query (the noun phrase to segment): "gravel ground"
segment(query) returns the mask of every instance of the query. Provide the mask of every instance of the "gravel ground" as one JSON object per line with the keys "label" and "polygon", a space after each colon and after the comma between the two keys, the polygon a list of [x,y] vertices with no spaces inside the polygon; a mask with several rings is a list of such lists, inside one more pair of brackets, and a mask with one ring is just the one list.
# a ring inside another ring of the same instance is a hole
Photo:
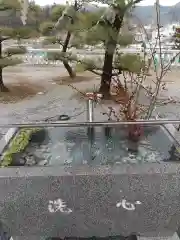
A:
{"label": "gravel ground", "polygon": [[[56,67],[18,67],[10,68],[4,72],[4,77],[6,82],[13,82],[17,80],[18,75],[20,79],[24,78],[31,82],[35,82],[42,85],[46,88],[51,90],[43,95],[37,95],[30,99],[20,102],[16,103],[4,104],[0,103],[0,123],[15,123],[26,121],[43,120],[41,119],[59,114],[68,114],[71,116],[75,115],[82,111],[85,107],[85,103],[81,102],[81,103],[75,99],[71,99],[71,96],[77,91],[67,86],[61,85],[57,85],[51,80],[60,75],[66,75],[64,69]],[[168,74],[164,79],[167,84],[168,91],[164,91],[162,98],[163,97],[172,96],[180,100],[180,83],[179,81],[180,71],[173,71]],[[158,111],[170,118],[180,118],[179,104],[169,104],[162,107],[158,107]],[[96,80],[92,80],[92,81],[77,83],[74,85],[77,89],[82,90],[96,86],[100,83]],[[96,115],[96,119],[100,120],[99,118],[103,119],[102,114],[97,113],[107,110],[107,106],[99,106],[95,109]],[[73,119],[75,120],[85,120],[86,113],[81,115]],[[155,77],[156,76],[152,76],[147,79],[147,82]]]}
{"label": "gravel ground", "polygon": [[[84,110],[86,106],[85,102],[80,102],[75,99],[71,99],[71,97],[76,91],[68,86],[60,85],[55,84],[52,80],[54,77],[58,77],[60,75],[66,75],[64,69],[57,67],[24,67],[20,66],[11,68],[5,71],[4,75],[6,83],[9,82],[14,82],[18,77],[23,78],[27,78],[31,82],[35,82],[42,85],[50,91],[43,95],[37,95],[30,99],[24,100],[20,102],[16,103],[4,104],[0,103],[0,123],[20,123],[30,121],[42,120],[46,118],[63,114],[67,114],[71,116],[77,116],[72,118],[72,120],[77,121],[81,121],[86,120],[86,113]],[[163,79],[167,84],[168,91],[164,91],[162,98],[170,95],[178,99],[180,98],[180,83],[179,81],[180,71],[172,71]],[[180,118],[180,108],[179,104],[169,104],[162,107],[158,107],[156,111],[160,112],[163,117],[168,117],[172,119],[176,118]],[[91,81],[76,83],[74,86],[81,91],[94,86],[98,86],[99,82],[98,80],[93,80]],[[100,105],[95,108],[95,120],[104,120],[108,118],[101,113],[107,111],[107,106],[102,106]],[[6,129],[0,129],[0,136],[6,132]],[[152,76],[147,79],[147,82],[153,79],[156,76]],[[79,115],[83,111],[83,113]]]}
{"label": "gravel ground", "polygon": [[[39,84],[43,84],[46,89],[50,89],[50,91],[43,95],[37,95],[30,99],[27,99],[17,103],[12,103],[6,104],[0,103],[0,123],[18,123],[28,121],[42,120],[46,118],[54,116],[63,114],[67,114],[71,116],[77,115],[85,109],[85,103],[81,103],[74,99],[70,99],[71,97],[76,91],[68,86],[60,85],[55,84],[52,80],[54,77],[58,77],[60,74],[65,75],[64,70],[57,68],[52,68],[31,67],[27,68],[15,68],[8,71],[3,74],[7,83],[14,82],[16,77],[17,80],[19,75],[20,78],[27,78],[31,82],[35,82]],[[83,82],[76,84],[77,88],[82,90],[98,84],[97,80],[93,81],[89,82]],[[82,114],[73,119],[75,120],[81,120],[86,119],[86,114],[87,113]],[[0,133],[3,134],[7,131],[1,128]],[[95,109],[97,114],[97,109]]]}

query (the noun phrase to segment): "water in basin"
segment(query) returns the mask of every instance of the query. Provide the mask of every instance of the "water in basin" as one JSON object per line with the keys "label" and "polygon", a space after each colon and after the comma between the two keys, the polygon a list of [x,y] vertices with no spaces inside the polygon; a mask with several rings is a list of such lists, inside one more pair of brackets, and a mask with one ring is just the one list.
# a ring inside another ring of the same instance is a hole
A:
{"label": "water in basin", "polygon": [[94,127],[94,137],[87,133],[89,129],[85,127],[81,128],[77,127],[68,128],[52,127],[45,130],[45,134],[42,141],[41,138],[40,144],[36,139],[32,141],[23,153],[19,156],[21,161],[25,160],[25,164],[30,165],[38,164],[41,165],[80,165],[84,164],[97,165],[110,165],[127,163],[132,164],[168,161],[177,161],[180,159],[180,155],[177,147],[164,129],[159,126],[148,127],[148,126],[143,127],[143,135],[141,139],[138,143],[136,142],[129,141],[127,137],[127,128],[123,126],[116,127],[111,127],[107,128],[103,127]]}

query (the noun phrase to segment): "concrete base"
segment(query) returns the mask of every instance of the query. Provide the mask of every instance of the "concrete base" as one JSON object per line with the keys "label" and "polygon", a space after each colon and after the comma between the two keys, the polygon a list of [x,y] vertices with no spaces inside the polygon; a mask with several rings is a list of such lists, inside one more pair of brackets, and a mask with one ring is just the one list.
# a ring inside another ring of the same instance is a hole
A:
{"label": "concrete base", "polygon": [[[166,236],[154,236],[150,237],[146,236],[137,236],[137,240],[180,240],[177,234],[177,233],[172,234],[174,235]],[[51,240],[51,238],[47,238],[43,236],[16,236],[9,240]],[[82,240],[77,238],[73,237],[75,238],[70,238],[69,240]],[[119,237],[115,238],[113,239],[115,240],[123,240],[123,237],[122,239]],[[93,240],[101,240],[101,239],[102,238],[98,238],[94,237]],[[56,240],[64,240],[60,238],[58,238],[60,239],[56,238]],[[92,240],[92,239],[91,237],[89,240]],[[114,240],[112,239],[114,238],[112,238],[110,239]],[[68,240],[68,238],[66,239],[67,240]],[[107,240],[109,239],[108,237]],[[104,240],[106,239],[102,239],[103,240]],[[84,240],[86,240],[85,238]],[[127,238],[126,240],[128,240]]]}
{"label": "concrete base", "polygon": [[[4,222],[12,236],[22,235],[19,237],[14,237],[13,240],[46,240],[40,236],[69,237],[82,237],[122,235],[126,236],[134,232],[141,234],[140,240],[144,240],[148,239],[157,240],[178,240],[177,234],[172,235],[179,228],[180,210],[180,206],[179,202],[180,196],[180,165],[175,163],[153,164],[143,164],[130,166],[126,164],[115,168],[107,166],[94,169],[90,167],[71,168],[63,167],[38,167],[34,168],[24,167],[19,168],[17,167],[0,169],[0,221]],[[17,133],[18,129],[9,129],[2,142],[1,148],[4,149],[11,139]],[[167,128],[173,134],[170,128],[171,126]]]}
{"label": "concrete base", "polygon": [[10,128],[7,132],[0,140],[0,157],[3,151],[9,143],[13,137],[14,137],[18,130],[18,128]]}
{"label": "concrete base", "polygon": [[115,168],[106,166],[97,168],[87,167],[76,168],[70,167],[35,167],[6,168],[0,169],[0,220],[8,227],[7,232],[14,236],[27,236],[31,235],[52,237],[83,237],[85,238],[94,236],[98,237],[115,236],[120,235],[127,236],[133,233],[137,233],[143,236],[169,236],[179,229],[180,209],[179,201],[180,197],[180,168],[179,164],[173,163],[134,165],[130,166],[125,164]]}

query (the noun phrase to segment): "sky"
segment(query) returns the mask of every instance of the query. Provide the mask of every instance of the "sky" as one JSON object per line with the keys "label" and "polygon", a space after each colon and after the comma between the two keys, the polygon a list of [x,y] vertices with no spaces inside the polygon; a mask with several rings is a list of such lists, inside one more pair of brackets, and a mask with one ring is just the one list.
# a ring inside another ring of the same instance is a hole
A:
{"label": "sky", "polygon": [[[66,2],[66,0],[35,0],[36,3],[42,5],[44,5],[56,3],[59,4],[57,3],[61,4]],[[180,2],[180,0],[160,0],[160,4],[163,5],[169,6],[174,5],[179,2]],[[153,5],[155,1],[156,0],[143,0],[141,4],[139,5]]]}

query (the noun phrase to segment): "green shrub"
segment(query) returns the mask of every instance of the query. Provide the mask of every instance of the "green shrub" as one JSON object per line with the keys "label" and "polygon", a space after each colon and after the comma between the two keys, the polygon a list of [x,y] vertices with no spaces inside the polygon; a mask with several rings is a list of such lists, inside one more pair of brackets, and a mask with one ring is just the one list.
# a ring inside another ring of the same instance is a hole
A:
{"label": "green shrub", "polygon": [[47,36],[51,35],[51,33],[54,27],[54,23],[50,21],[46,22],[43,22],[40,26],[40,32],[43,34],[41,35]]}
{"label": "green shrub", "polygon": [[9,56],[17,54],[23,54],[27,53],[27,51],[26,47],[20,46],[22,47],[10,47],[4,50],[4,54]]}
{"label": "green shrub", "polygon": [[47,59],[53,61],[59,60],[63,60],[63,53],[59,52],[47,52]]}
{"label": "green shrub", "polygon": [[28,146],[29,142],[31,139],[32,134],[41,130],[41,128],[23,128],[25,129],[21,129],[16,135],[11,142],[7,150],[6,149],[3,155],[0,164],[1,167],[6,167],[11,165],[13,160],[13,154],[19,153],[25,150],[26,147]]}

